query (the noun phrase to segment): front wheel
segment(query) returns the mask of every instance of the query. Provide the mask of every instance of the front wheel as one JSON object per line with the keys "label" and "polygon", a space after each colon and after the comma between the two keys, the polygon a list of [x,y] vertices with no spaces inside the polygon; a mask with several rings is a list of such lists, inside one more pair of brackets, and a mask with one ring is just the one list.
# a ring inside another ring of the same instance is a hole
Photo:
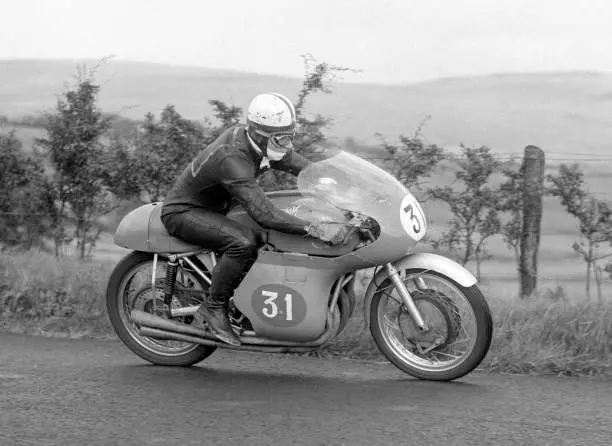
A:
{"label": "front wheel", "polygon": [[[150,363],[167,366],[191,366],[205,359],[215,351],[216,347],[170,340],[161,340],[140,335],[138,328],[131,320],[130,313],[135,309],[163,316],[161,309],[164,304],[164,280],[166,272],[167,260],[159,256],[156,272],[157,279],[154,290],[151,281],[153,266],[153,255],[145,252],[132,252],[124,257],[113,271],[109,279],[106,295],[106,305],[109,318],[119,338],[134,353]],[[205,294],[209,285],[191,271],[178,267],[176,286],[194,291],[193,295]],[[178,307],[199,304],[202,300],[192,302],[182,301],[175,297],[172,304]]]}
{"label": "front wheel", "polygon": [[388,360],[401,370],[419,379],[445,381],[457,379],[473,371],[484,359],[490,347],[493,331],[493,322],[489,307],[477,284],[466,289],[445,275],[429,270],[410,269],[400,272],[404,282],[430,330],[424,333],[419,332],[402,302],[400,296],[389,278],[384,279],[375,292],[370,310],[370,331],[378,347]]}

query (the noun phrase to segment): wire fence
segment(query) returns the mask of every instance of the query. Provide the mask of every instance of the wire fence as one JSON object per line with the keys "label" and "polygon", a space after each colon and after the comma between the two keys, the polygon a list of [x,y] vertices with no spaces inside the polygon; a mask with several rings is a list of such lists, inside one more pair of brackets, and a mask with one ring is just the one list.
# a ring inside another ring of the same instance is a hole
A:
{"label": "wire fence", "polygon": [[[601,153],[575,153],[553,152],[546,151],[545,161],[559,161],[580,163],[610,161],[612,164],[612,155],[608,156],[604,155]],[[517,161],[522,159],[522,153],[500,152],[493,152],[492,155],[498,160],[504,161],[517,160]],[[369,160],[378,160],[382,161],[387,160],[392,160],[391,155],[387,156],[377,155],[370,155],[364,154],[359,157]],[[454,158],[465,159],[465,154],[451,152],[447,155],[452,155]],[[575,155],[580,155],[584,157],[579,158]],[[551,154],[556,156],[548,156]]]}

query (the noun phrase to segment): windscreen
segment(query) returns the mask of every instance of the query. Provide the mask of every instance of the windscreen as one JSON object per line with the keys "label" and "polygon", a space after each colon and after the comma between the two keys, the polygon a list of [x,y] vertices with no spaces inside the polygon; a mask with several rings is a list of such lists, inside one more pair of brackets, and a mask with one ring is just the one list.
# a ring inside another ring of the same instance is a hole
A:
{"label": "windscreen", "polygon": [[381,216],[380,214],[391,206],[395,213],[403,197],[408,193],[406,189],[397,179],[387,172],[371,163],[352,154],[344,151],[337,151],[321,161],[314,162],[301,171],[297,181],[298,189],[303,193],[315,195],[339,208],[369,214],[376,218]]}

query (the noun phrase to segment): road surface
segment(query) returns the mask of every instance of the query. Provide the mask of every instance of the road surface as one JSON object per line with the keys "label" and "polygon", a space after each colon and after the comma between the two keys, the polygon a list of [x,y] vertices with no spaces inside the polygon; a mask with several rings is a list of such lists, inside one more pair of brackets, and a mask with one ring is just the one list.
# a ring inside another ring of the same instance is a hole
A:
{"label": "road surface", "polygon": [[320,359],[273,354],[241,353],[219,350],[205,361],[192,368],[168,368],[152,366],[139,359],[118,342],[50,339],[0,333],[0,445],[369,445],[612,445],[612,386],[607,382],[573,379],[496,375],[475,372],[456,383],[437,383],[414,380],[387,363]]}

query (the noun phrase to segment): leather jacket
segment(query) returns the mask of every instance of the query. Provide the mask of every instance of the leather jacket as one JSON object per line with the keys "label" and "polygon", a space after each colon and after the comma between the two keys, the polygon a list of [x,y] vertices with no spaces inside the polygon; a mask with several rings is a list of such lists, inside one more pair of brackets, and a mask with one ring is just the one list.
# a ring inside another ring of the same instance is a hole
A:
{"label": "leather jacket", "polygon": [[[256,180],[265,170],[261,166],[264,155],[250,144],[246,135],[246,125],[238,124],[226,130],[212,143],[201,151],[184,169],[168,193],[163,204],[162,215],[183,211],[192,207],[199,207],[225,215],[229,210],[232,199],[237,200],[251,217],[263,228],[303,235],[307,233],[306,227],[307,222],[282,211],[274,206]],[[281,160],[268,162],[271,168],[286,171],[296,176],[310,162],[293,150]]]}

